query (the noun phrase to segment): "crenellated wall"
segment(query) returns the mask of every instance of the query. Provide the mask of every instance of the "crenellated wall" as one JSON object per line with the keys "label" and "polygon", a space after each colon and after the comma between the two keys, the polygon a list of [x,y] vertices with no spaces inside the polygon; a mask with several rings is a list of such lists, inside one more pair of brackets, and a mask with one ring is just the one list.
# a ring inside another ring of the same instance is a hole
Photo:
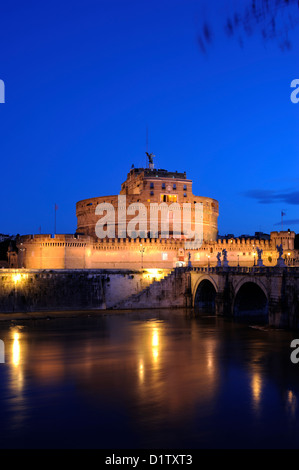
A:
{"label": "crenellated wall", "polygon": [[[106,239],[97,242],[90,236],[76,234],[74,235],[46,235],[22,236],[18,244],[18,266],[30,269],[123,269],[160,268],[171,269],[182,263],[186,266],[189,260],[189,251],[185,247],[185,241],[171,238],[167,239],[152,239],[148,238],[142,239]],[[191,262],[193,266],[215,266],[217,262],[217,253],[221,252],[226,249],[230,266],[252,266],[257,263],[257,255],[256,248],[263,250],[262,257],[265,266],[273,266],[277,264],[278,253],[276,247],[282,240],[284,246],[289,248],[283,253],[288,265],[299,265],[298,252],[294,250],[294,232],[272,232],[270,240],[236,239],[205,242],[199,250],[190,250]]]}

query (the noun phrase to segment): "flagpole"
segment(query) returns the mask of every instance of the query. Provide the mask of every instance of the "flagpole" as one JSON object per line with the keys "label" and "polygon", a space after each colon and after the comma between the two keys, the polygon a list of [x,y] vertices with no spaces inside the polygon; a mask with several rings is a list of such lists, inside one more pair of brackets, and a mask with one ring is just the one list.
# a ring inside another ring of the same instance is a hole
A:
{"label": "flagpole", "polygon": [[[147,155],[148,151],[148,126],[146,126],[146,154]],[[148,161],[147,156],[146,155],[146,158],[146,163],[145,168],[147,168]]]}
{"label": "flagpole", "polygon": [[54,209],[54,235],[56,235],[56,204],[55,202]]}

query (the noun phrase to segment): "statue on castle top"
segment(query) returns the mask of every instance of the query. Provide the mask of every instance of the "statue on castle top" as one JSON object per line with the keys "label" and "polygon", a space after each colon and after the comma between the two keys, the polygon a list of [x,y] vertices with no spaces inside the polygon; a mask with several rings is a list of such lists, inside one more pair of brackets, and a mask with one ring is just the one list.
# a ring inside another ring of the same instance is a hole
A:
{"label": "statue on castle top", "polygon": [[263,250],[258,248],[257,246],[256,249],[258,255],[258,259],[261,260],[262,258],[262,256]]}
{"label": "statue on castle top", "polygon": [[153,158],[156,156],[151,153],[145,152],[149,160],[149,164],[153,164]]}
{"label": "statue on castle top", "polygon": [[263,250],[258,248],[259,247],[256,247],[256,251],[258,255],[257,266],[260,267],[264,267],[263,260],[262,261],[262,256]]}
{"label": "statue on castle top", "polygon": [[221,260],[221,252],[218,252],[216,257],[217,257],[218,262],[222,261]]}
{"label": "statue on castle top", "polygon": [[283,252],[283,248],[282,244],[278,245],[276,247],[279,254],[279,258],[282,258]]}

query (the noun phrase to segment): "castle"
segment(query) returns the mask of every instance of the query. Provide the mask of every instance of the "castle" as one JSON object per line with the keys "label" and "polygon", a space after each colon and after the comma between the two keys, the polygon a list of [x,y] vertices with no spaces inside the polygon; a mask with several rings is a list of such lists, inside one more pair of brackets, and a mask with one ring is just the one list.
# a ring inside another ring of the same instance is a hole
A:
{"label": "castle", "polygon": [[[218,239],[218,224],[219,206],[217,200],[207,197],[195,196],[192,191],[192,180],[187,179],[186,173],[173,172],[154,168],[152,154],[148,154],[149,160],[149,168],[131,168],[121,188],[119,195],[96,197],[80,201],[76,204],[77,228],[75,235],[22,235],[18,241],[18,255],[12,253],[8,254],[11,267],[34,269],[169,269],[179,266],[187,266],[189,262],[194,266],[212,266],[217,264],[217,254],[225,249],[230,266],[253,266],[256,262],[258,249],[263,250],[262,259],[265,266],[274,266],[279,256],[276,247],[282,243],[287,264],[293,264],[298,257],[294,249],[295,233],[291,231],[281,232],[272,232],[269,240],[247,238],[237,239]],[[185,249],[189,236],[184,232],[181,219],[175,223],[176,216],[174,208],[179,209],[188,208],[191,224],[196,229],[196,209],[199,205],[202,209],[201,215],[202,241],[200,246],[190,249]],[[141,227],[141,223],[135,225],[134,235],[129,237],[126,230],[134,224],[137,208],[143,207],[145,220],[149,221],[153,214],[152,208],[161,205],[169,210],[167,214],[169,230],[166,237],[163,231],[165,221],[160,210],[156,211],[153,223],[155,227],[154,237],[149,225]],[[110,229],[107,221],[107,228],[114,237],[97,237],[97,226],[109,212],[114,213]],[[125,212],[126,218],[122,219]]]}

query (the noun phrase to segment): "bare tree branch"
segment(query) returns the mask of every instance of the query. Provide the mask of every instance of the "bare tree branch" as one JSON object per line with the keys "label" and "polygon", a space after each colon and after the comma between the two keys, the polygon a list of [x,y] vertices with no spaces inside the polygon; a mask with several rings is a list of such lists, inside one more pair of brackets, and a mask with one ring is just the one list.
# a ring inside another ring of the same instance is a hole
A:
{"label": "bare tree branch", "polygon": [[[264,41],[276,41],[279,47],[282,51],[291,49],[292,45],[289,36],[290,31],[296,28],[299,23],[299,0],[248,0],[245,2],[241,1],[237,11],[230,12],[224,22],[224,30],[227,37],[237,39],[241,47],[243,47],[245,40],[257,32]],[[198,41],[201,51],[205,53],[214,36],[211,26],[205,21],[198,37]]]}

